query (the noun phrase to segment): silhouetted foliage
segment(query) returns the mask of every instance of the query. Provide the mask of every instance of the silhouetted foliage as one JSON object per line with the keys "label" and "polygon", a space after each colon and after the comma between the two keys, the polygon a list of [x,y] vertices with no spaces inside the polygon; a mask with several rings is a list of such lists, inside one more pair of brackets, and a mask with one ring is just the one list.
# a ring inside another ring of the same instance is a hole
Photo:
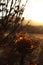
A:
{"label": "silhouetted foliage", "polygon": [[[23,65],[24,64],[24,58],[25,58],[26,54],[31,54],[34,50],[36,48],[36,45],[33,45],[33,41],[29,38],[23,34],[23,35],[20,35],[20,37],[18,37],[19,36],[19,34],[18,35],[16,33],[18,33],[18,31],[20,29],[20,32],[19,33],[21,32],[21,28],[24,28],[22,27],[22,21],[24,20],[24,17],[22,18],[22,15],[24,11],[24,8],[26,5],[27,4],[27,0],[26,1],[25,5],[22,4],[22,6],[20,8],[21,0],[15,0],[15,2],[13,3],[13,0],[11,0],[10,10],[7,9],[8,5],[9,4],[10,0],[6,0],[7,1],[7,3],[4,3],[5,2],[5,0],[0,0],[0,6],[2,6],[2,10],[0,9],[0,12],[2,12],[2,18],[0,19],[0,65],[7,65],[8,64],[8,65],[15,65],[16,64],[16,65],[19,65],[19,63],[18,62],[20,62],[20,65]],[[5,16],[3,15],[4,13],[3,11],[5,11],[6,13]],[[32,59],[31,58],[29,58],[30,60],[29,62],[32,62]],[[17,4],[18,2],[19,4]],[[14,11],[12,12],[12,10]],[[35,43],[35,40],[34,43]],[[22,37],[22,36],[24,36]],[[22,58],[20,59],[20,58]],[[16,4],[17,4],[17,5]],[[29,23],[29,22],[28,22]],[[23,30],[23,29],[22,30]],[[26,31],[27,32],[27,31]],[[23,32],[24,33],[24,32]],[[38,42],[37,42],[38,43]],[[17,64],[16,63],[17,63]]]}
{"label": "silhouetted foliage", "polygon": [[[37,45],[34,45],[31,39],[26,36],[23,34],[19,36],[21,37],[17,39],[16,42],[16,47],[20,54],[21,54],[21,58],[20,65],[24,65],[24,59],[26,55],[26,54],[30,55],[30,57],[32,56],[31,55],[35,48],[37,48]],[[36,63],[32,62],[32,58],[28,58],[30,59],[29,60],[30,65],[33,64],[31,65],[36,65]],[[37,42],[38,44],[38,41]]]}
{"label": "silhouetted foliage", "polygon": [[[8,30],[10,32],[9,35],[6,38],[11,35],[10,34],[15,33],[20,26],[19,26],[20,25],[19,22],[21,22],[24,18],[22,18],[22,20],[21,20],[21,17],[22,17],[21,15],[23,14],[24,11],[24,8],[26,6],[27,0],[26,1],[25,5],[22,4],[23,6],[20,7],[20,4],[21,4],[21,0],[15,0],[15,2],[13,3],[13,0],[11,0],[11,3],[10,3],[10,10],[7,9],[8,8],[8,4],[9,4],[10,0],[7,0],[5,1],[5,0],[2,1],[2,0],[1,0],[1,2],[0,2],[0,6],[2,6],[2,11],[0,10],[2,12],[2,18],[1,18],[1,21],[0,21],[3,27],[5,28],[3,30],[7,31]],[[3,11],[5,10],[6,13],[4,17],[4,12]],[[17,4],[17,2],[19,3]],[[12,12],[12,10],[14,11]],[[3,8],[5,8],[3,9]],[[11,13],[12,12],[12,13]],[[12,13],[13,13],[13,14]],[[22,13],[22,14],[21,14]],[[21,17],[20,16],[21,16]],[[13,20],[14,19],[14,20]]]}

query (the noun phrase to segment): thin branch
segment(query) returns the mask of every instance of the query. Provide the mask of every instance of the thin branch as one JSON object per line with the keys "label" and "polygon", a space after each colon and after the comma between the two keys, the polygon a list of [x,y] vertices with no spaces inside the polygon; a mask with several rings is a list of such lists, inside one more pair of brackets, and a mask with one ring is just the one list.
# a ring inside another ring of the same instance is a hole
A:
{"label": "thin branch", "polygon": [[9,14],[10,15],[12,4],[13,6],[13,0],[11,2]]}

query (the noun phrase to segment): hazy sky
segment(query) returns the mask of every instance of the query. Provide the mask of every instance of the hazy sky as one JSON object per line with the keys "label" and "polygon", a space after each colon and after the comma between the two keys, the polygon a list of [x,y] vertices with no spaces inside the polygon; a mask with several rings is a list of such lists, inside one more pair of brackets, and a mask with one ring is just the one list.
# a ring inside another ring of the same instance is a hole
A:
{"label": "hazy sky", "polygon": [[31,23],[34,25],[34,24],[39,25],[43,25],[43,0],[28,0],[28,3],[27,4],[23,15],[25,18],[26,19],[31,20],[29,19],[36,21]]}
{"label": "hazy sky", "polygon": [[[23,16],[26,18],[24,19],[31,20],[32,20],[31,24],[34,25],[43,25],[43,0],[28,0],[27,4],[24,11]],[[11,6],[10,2],[11,4],[11,0],[10,1],[8,5],[8,8],[6,9],[10,9],[10,4]],[[22,3],[25,4],[25,0],[22,0]],[[1,12],[0,15],[1,17]],[[14,1],[16,0],[12,0]],[[14,3],[13,2],[13,4],[14,4]]]}

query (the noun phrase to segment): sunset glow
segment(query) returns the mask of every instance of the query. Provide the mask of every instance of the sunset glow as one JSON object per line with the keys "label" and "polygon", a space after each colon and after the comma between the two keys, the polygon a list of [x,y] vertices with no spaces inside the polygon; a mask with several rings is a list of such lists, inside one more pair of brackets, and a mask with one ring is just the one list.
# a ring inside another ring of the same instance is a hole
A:
{"label": "sunset glow", "polygon": [[[22,5],[25,5],[26,3],[26,5],[24,9],[23,15],[22,15],[25,19],[26,20],[31,20],[31,25],[43,25],[43,0],[27,0],[21,0],[20,6],[22,7]],[[8,11],[10,11],[10,7],[11,3],[12,0],[10,0],[7,7]],[[13,5],[11,6],[14,6],[15,0],[13,0]],[[0,12],[0,19],[2,15],[2,12]],[[16,5],[19,4],[18,0],[17,1]],[[23,24],[25,24],[29,23],[25,21],[25,23]],[[6,14],[4,11],[3,16]],[[7,1],[8,0],[4,1],[7,2]],[[27,5],[26,2],[26,1],[27,1]],[[2,1],[3,1],[4,0],[2,0]],[[9,13],[8,12],[8,14],[9,14]]]}
{"label": "sunset glow", "polygon": [[25,8],[25,10],[23,14],[23,17],[24,15],[25,19],[30,20],[34,20],[36,22],[32,22],[33,26],[34,24],[37,25],[43,25],[43,0],[28,0],[28,2]]}

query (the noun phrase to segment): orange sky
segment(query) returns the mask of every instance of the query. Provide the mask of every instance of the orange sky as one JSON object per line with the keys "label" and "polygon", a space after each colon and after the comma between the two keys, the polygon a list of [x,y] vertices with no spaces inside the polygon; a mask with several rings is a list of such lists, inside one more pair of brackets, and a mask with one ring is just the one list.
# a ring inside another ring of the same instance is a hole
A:
{"label": "orange sky", "polygon": [[[31,22],[31,25],[43,25],[43,0],[28,0],[28,1],[23,14],[23,17],[25,17],[25,19],[29,20],[33,20]],[[11,9],[10,8],[11,3],[10,5],[11,1],[11,0],[10,1],[8,5],[7,9]],[[22,3],[25,4],[26,0],[22,0]],[[3,13],[0,13],[0,17],[1,15]],[[14,1],[16,0],[12,0]],[[27,23],[26,21],[25,23]]]}
{"label": "orange sky", "polygon": [[32,21],[32,23],[30,24],[35,25],[43,25],[43,0],[28,0],[28,3],[27,4],[24,12],[23,15],[25,18],[26,19],[28,20],[34,20],[34,22]]}

